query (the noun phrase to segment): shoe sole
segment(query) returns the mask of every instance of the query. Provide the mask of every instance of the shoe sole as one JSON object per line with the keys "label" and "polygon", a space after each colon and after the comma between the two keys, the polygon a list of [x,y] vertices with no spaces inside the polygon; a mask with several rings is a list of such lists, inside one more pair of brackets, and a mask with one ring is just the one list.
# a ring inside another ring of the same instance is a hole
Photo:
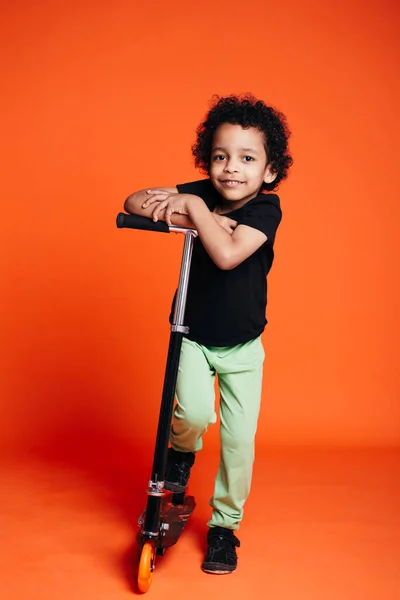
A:
{"label": "shoe sole", "polygon": [[214,564],[204,564],[202,567],[203,572],[210,573],[208,574],[223,575],[230,574],[234,572],[236,568],[237,567],[227,567],[226,565]]}

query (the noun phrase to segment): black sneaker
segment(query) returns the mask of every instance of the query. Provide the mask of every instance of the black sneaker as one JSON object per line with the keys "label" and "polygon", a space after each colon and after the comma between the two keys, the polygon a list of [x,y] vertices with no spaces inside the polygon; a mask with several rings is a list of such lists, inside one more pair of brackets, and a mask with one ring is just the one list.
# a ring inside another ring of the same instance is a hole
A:
{"label": "black sneaker", "polygon": [[192,452],[179,452],[169,447],[167,457],[167,461],[164,486],[166,490],[177,493],[184,493],[186,490],[188,482],[190,476],[190,472],[195,460],[195,454]]}
{"label": "black sneaker", "polygon": [[202,570],[208,573],[223,575],[231,573],[237,568],[237,561],[236,548],[240,546],[240,542],[234,534],[232,530],[220,527],[214,527],[209,529],[207,536],[208,546],[206,556],[202,566]]}

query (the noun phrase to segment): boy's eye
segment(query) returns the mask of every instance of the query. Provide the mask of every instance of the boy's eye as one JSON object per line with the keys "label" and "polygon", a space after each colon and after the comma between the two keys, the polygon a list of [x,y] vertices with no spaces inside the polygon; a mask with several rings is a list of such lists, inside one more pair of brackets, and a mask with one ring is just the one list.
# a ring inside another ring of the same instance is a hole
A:
{"label": "boy's eye", "polygon": [[245,162],[249,162],[254,161],[254,158],[251,156],[245,156],[244,159]]}
{"label": "boy's eye", "polygon": [[215,155],[213,159],[219,161],[224,160],[225,158],[225,156],[221,154],[219,155]]}

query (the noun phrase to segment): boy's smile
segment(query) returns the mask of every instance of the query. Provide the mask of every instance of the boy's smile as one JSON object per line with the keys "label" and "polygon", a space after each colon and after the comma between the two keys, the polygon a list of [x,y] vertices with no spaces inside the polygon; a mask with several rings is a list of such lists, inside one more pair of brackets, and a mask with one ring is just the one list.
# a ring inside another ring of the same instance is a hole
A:
{"label": "boy's smile", "polygon": [[229,188],[237,187],[243,183],[242,181],[226,179],[222,180],[221,179],[221,183]]}
{"label": "boy's smile", "polygon": [[231,211],[239,208],[258,195],[264,181],[268,183],[273,181],[276,175],[271,172],[267,159],[264,134],[259,129],[252,127],[245,129],[239,124],[224,123],[216,129],[213,140],[210,164],[210,178],[215,188],[225,200],[221,209]]}

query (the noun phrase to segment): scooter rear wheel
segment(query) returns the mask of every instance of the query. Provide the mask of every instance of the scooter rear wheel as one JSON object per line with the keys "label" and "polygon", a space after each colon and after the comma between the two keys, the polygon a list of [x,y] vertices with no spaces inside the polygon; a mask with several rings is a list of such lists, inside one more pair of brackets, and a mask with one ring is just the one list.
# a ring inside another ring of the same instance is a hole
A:
{"label": "scooter rear wheel", "polygon": [[138,575],[138,587],[140,592],[146,593],[150,587],[152,580],[152,574],[154,567],[155,553],[155,549],[153,541],[147,541],[143,546],[141,552],[139,564]]}

